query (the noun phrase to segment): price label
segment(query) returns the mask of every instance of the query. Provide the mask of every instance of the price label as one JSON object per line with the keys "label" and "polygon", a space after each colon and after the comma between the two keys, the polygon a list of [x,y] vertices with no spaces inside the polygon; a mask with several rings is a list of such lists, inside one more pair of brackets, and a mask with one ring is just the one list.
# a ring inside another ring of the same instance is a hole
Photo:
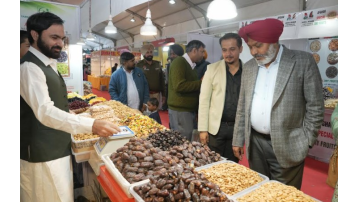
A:
{"label": "price label", "polygon": [[101,152],[104,148],[108,141],[109,140],[105,137],[100,137],[99,139],[95,144],[95,148],[97,149],[98,153],[102,153]]}

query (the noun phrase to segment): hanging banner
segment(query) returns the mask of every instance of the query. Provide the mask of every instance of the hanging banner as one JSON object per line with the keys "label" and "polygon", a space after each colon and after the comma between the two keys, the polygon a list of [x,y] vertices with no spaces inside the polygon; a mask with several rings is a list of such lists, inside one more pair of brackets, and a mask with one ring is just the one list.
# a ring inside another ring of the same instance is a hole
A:
{"label": "hanging banner", "polygon": [[59,4],[36,1],[32,1],[28,2],[20,1],[20,30],[26,30],[26,22],[29,17],[34,14],[40,12],[49,12],[53,13],[61,18],[64,22],[64,26],[66,35],[69,39],[69,44],[75,44],[79,38],[79,32],[80,34],[79,27],[79,7],[74,6],[70,5]]}
{"label": "hanging banner", "polygon": [[246,20],[239,23],[239,29],[245,26],[253,23],[254,21],[261,20],[268,18],[274,18],[282,21],[284,25],[284,29],[282,35],[280,36],[280,40],[293,39],[309,38],[326,37],[338,36],[338,5],[330,7],[312,10],[294,13],[289,13],[281,15],[270,17]]}
{"label": "hanging banner", "polygon": [[302,12],[301,13],[298,18],[300,22],[298,28],[297,38],[306,38],[325,37],[338,36],[338,6],[329,7],[320,9],[311,10]]}
{"label": "hanging banner", "polygon": [[280,16],[268,17],[271,18],[277,19],[283,22],[284,26],[283,32],[279,40],[293,39],[296,38],[296,33],[298,21],[297,20],[297,16],[301,15],[299,14],[301,13],[287,13],[289,14],[278,15]]}
{"label": "hanging banner", "polygon": [[249,25],[256,21],[261,20],[272,18],[280,20],[284,24],[284,28],[282,34],[278,40],[293,39],[297,38],[296,33],[297,35],[298,20],[297,20],[300,13],[290,13],[286,14],[263,18],[254,19],[242,21],[240,21],[239,28]]}

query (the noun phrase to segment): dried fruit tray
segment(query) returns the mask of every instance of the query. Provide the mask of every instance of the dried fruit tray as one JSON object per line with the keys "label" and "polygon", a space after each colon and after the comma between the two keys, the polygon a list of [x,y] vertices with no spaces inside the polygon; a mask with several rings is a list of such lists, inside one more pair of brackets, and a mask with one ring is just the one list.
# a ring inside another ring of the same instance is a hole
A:
{"label": "dried fruit tray", "polygon": [[74,139],[73,134],[71,134],[71,140],[72,138],[71,146],[73,150],[74,153],[80,153],[82,152],[94,150],[93,144],[94,145],[99,139],[99,137],[90,139],[82,140],[75,140],[75,137]]}
{"label": "dried fruit tray", "polygon": [[[131,184],[125,179],[125,178],[119,171],[115,166],[111,159],[110,158],[111,152],[110,154],[106,154],[101,156],[101,157],[103,160],[107,169],[113,177],[127,195],[129,198],[133,198],[129,191],[130,186],[135,185],[135,186],[142,183],[146,182],[150,182],[149,181],[148,179]],[[222,160],[217,162],[225,162],[226,160],[225,158],[221,157]]]}
{"label": "dried fruit tray", "polygon": [[149,181],[148,179],[131,184],[126,180],[115,166],[111,159],[110,158],[111,152],[110,154],[106,154],[101,156],[101,157],[105,164],[106,169],[108,170],[115,180],[126,194],[129,198],[133,198],[129,191],[130,186],[133,185],[135,186],[140,184],[143,183],[148,183]]}
{"label": "dried fruit tray", "polygon": [[[224,192],[228,197],[228,198],[232,198],[231,197],[242,193],[248,191],[246,190],[250,190],[255,187],[265,183],[269,181],[269,178],[266,176],[262,174],[252,170],[251,169],[244,166],[244,167],[252,171],[257,173],[257,174],[264,180],[260,182],[243,190],[231,195],[227,194]],[[195,167],[195,171],[200,172],[202,170],[207,169],[215,165],[217,165],[225,163],[229,163],[234,164],[239,166],[243,166],[243,165],[237,163],[229,160],[224,160],[226,161],[220,161],[203,166],[196,168]],[[210,178],[209,181],[211,181]],[[217,184],[214,182],[213,182],[213,183]],[[223,189],[222,191],[224,191]]]}
{"label": "dried fruit tray", "polygon": [[[236,200],[258,189],[263,185],[267,183],[277,183],[284,184],[280,182],[275,180],[271,180],[264,183],[260,184],[258,184],[250,188],[245,190],[230,197],[234,202],[239,202]],[[321,202],[321,201],[308,195],[306,196],[308,196],[316,202]],[[274,190],[269,190],[268,189],[269,193],[273,191]],[[295,199],[294,199],[295,201],[297,200]]]}

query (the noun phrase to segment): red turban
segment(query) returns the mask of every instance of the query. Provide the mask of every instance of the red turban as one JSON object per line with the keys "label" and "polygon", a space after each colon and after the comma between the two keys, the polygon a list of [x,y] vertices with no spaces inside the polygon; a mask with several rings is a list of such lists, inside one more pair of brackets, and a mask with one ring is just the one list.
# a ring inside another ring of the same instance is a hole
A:
{"label": "red turban", "polygon": [[256,41],[264,43],[274,43],[278,42],[279,38],[282,34],[284,25],[283,24],[280,20],[269,18],[270,19],[260,20],[256,21],[249,25],[245,26],[240,29],[238,33],[240,37],[244,39],[247,44],[248,41],[248,37]]}

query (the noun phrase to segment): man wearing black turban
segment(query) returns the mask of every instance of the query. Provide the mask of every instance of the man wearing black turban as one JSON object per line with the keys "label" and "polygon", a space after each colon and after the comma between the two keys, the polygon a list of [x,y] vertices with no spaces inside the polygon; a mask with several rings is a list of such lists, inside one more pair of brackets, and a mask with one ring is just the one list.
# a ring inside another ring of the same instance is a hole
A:
{"label": "man wearing black turban", "polygon": [[322,81],[319,70],[315,61],[311,54],[303,51],[290,50],[278,43],[284,27],[282,22],[276,19],[266,19],[255,22],[240,29],[239,34],[245,41],[249,47],[251,54],[254,58],[247,62],[243,67],[240,93],[237,110],[232,144],[235,157],[241,159],[244,152],[243,147],[245,143],[250,168],[269,177],[270,180],[276,180],[300,189],[301,187],[305,159],[309,150],[314,144],[317,138],[319,130],[323,121],[324,109],[324,103],[322,95]]}
{"label": "man wearing black turban", "polygon": [[144,111],[146,107],[145,104],[149,98],[149,87],[145,76],[143,72],[137,67],[135,67],[135,58],[133,54],[128,52],[122,53],[120,58],[121,60],[121,67],[116,71],[112,74],[109,85],[109,93],[112,100],[120,101],[122,103],[134,109],[137,109],[141,111]]}

